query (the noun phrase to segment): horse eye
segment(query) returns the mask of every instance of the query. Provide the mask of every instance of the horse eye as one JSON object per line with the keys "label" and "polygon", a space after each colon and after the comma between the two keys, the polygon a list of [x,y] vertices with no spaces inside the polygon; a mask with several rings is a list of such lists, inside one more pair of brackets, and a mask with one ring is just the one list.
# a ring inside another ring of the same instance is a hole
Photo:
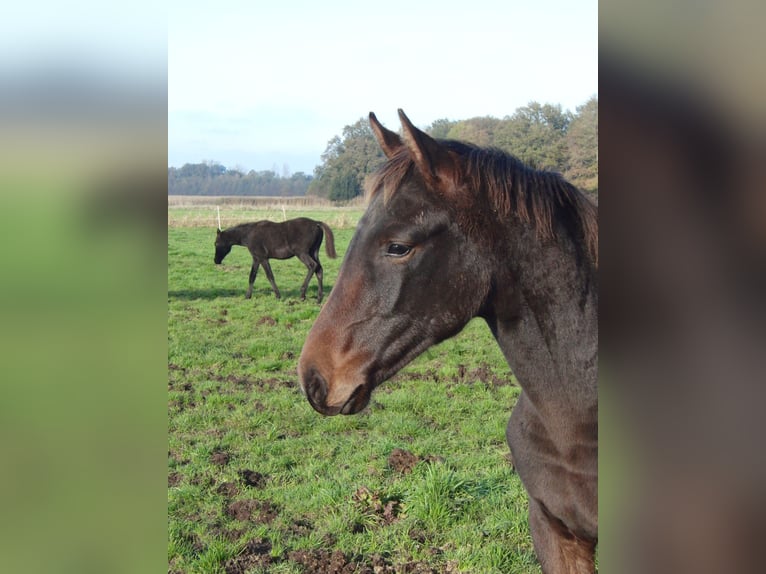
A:
{"label": "horse eye", "polygon": [[395,257],[402,257],[408,254],[412,249],[407,245],[402,244],[398,243],[391,243],[388,247],[387,251],[387,255]]}

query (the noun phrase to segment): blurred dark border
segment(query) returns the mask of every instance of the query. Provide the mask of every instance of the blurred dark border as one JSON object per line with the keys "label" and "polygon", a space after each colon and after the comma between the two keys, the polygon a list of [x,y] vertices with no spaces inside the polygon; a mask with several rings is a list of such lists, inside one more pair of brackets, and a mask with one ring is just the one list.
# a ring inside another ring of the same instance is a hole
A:
{"label": "blurred dark border", "polygon": [[742,43],[736,35],[753,31],[753,22],[738,21],[764,11],[750,4],[705,5],[651,4],[618,11],[613,3],[602,9],[599,86],[600,122],[599,140],[601,253],[600,502],[600,567],[606,572],[754,572],[763,570],[766,503],[764,388],[766,336],[766,133],[762,67],[754,69],[750,49],[763,54],[763,47]]}
{"label": "blurred dark border", "polygon": [[166,479],[167,237],[166,233],[167,107],[167,18],[156,6],[43,3],[11,9],[2,46],[10,47],[0,59],[0,231],[2,258],[0,345],[3,358],[0,374],[0,501],[0,551],[5,572],[148,572],[166,569]]}

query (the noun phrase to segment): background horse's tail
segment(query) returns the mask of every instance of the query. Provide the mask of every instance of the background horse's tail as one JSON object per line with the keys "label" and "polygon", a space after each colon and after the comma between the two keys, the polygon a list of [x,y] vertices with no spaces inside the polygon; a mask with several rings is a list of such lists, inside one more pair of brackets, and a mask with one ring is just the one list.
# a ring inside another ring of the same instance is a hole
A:
{"label": "background horse's tail", "polygon": [[328,225],[323,222],[319,221],[317,223],[321,226],[326,236],[325,248],[327,255],[331,258],[336,258],[336,253],[334,243],[334,236],[332,231]]}

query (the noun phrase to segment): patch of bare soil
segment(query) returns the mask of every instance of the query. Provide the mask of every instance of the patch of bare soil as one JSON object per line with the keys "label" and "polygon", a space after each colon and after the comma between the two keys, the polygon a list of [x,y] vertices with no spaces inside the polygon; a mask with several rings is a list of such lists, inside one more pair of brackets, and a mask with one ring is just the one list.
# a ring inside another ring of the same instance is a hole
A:
{"label": "patch of bare soil", "polygon": [[221,451],[216,451],[211,454],[210,458],[210,462],[220,466],[224,466],[228,464],[230,460],[230,456],[228,453]]}
{"label": "patch of bare soil", "polygon": [[272,545],[269,540],[258,538],[249,541],[240,554],[224,563],[225,574],[245,574],[257,568],[268,568],[273,565],[285,562],[291,562],[299,565],[305,574],[452,574],[457,572],[457,565],[451,562],[440,566],[438,569],[424,562],[413,561],[395,565],[387,558],[377,554],[366,558],[358,556],[350,556],[339,550],[326,550],[320,549],[291,551],[280,556],[272,556]]}
{"label": "patch of bare soil", "polygon": [[310,551],[293,551],[288,554],[288,559],[301,565],[306,574],[439,574],[450,574],[457,571],[454,565],[448,564],[440,571],[423,562],[411,562],[395,565],[391,563],[381,555],[374,555],[368,559],[352,558],[340,551],[314,550]]}
{"label": "patch of bare soil", "polygon": [[228,516],[239,521],[247,521],[265,524],[269,524],[278,516],[278,508],[271,502],[249,499],[232,502],[227,506],[225,511]]}
{"label": "patch of bare soil", "polygon": [[[461,379],[466,382],[481,382],[494,387],[513,385],[513,383],[509,373],[506,377],[499,377],[486,365],[481,365],[473,369],[464,375],[465,376]],[[463,367],[463,372],[465,373],[465,367]]]}
{"label": "patch of bare soil", "polygon": [[250,541],[239,555],[228,560],[224,566],[225,574],[243,574],[257,567],[262,567],[271,565],[274,561],[271,555],[272,544],[267,540],[259,538]]}
{"label": "patch of bare soil", "polygon": [[388,466],[393,470],[403,474],[407,474],[411,472],[419,462],[434,463],[444,462],[444,458],[433,455],[427,455],[423,457],[418,456],[406,450],[400,448],[396,448],[390,453],[388,460]]}
{"label": "patch of bare soil", "polygon": [[434,369],[430,369],[423,373],[415,372],[407,372],[395,376],[392,380],[396,380],[400,377],[416,380],[430,381],[438,384],[440,383],[449,385],[460,384],[469,384],[482,383],[488,386],[494,387],[511,386],[515,385],[512,379],[510,372],[503,376],[499,376],[493,372],[490,366],[486,364],[483,364],[469,370],[465,365],[458,365],[457,369],[457,373],[455,377],[444,377]]}
{"label": "patch of bare soil", "polygon": [[360,563],[349,559],[344,553],[339,550],[332,551],[320,550],[299,550],[288,553],[288,559],[301,565],[306,573],[341,574],[375,574],[371,568]]}
{"label": "patch of bare soil", "polygon": [[287,529],[291,536],[296,537],[301,537],[309,535],[313,530],[314,526],[309,520],[299,519],[294,521]]}
{"label": "patch of bare soil", "polygon": [[231,482],[222,482],[216,490],[218,493],[230,498],[232,498],[238,494],[238,489],[235,483]]}
{"label": "patch of bare soil", "polygon": [[233,374],[224,376],[212,374],[208,377],[214,380],[231,383],[249,390],[256,388],[257,389],[275,390],[276,389],[297,387],[296,381],[276,378],[272,377],[261,379],[253,379],[246,376],[238,376]]}
{"label": "patch of bare soil", "polygon": [[262,317],[256,321],[256,325],[262,325],[275,326],[277,325],[277,321],[272,317],[268,316],[264,316]]}
{"label": "patch of bare soil", "polygon": [[388,460],[388,466],[393,470],[405,474],[410,473],[421,460],[421,458],[410,452],[400,448],[396,448],[390,453]]}
{"label": "patch of bare soil", "polygon": [[241,471],[240,470],[239,475],[245,485],[250,487],[259,488],[263,487],[267,477],[261,473],[249,469],[245,469]]}
{"label": "patch of bare soil", "polygon": [[181,482],[182,478],[182,477],[181,473],[175,471],[168,474],[168,487],[176,486]]}
{"label": "patch of bare soil", "polygon": [[409,474],[415,466],[416,464],[420,462],[420,457],[408,451],[401,448],[394,448],[388,458],[388,466],[392,469],[403,474]]}
{"label": "patch of bare soil", "polygon": [[418,562],[414,561],[398,565],[392,565],[388,563],[380,556],[374,556],[372,559],[373,574],[450,574],[458,570],[450,564],[445,565],[443,569],[439,570],[423,562]]}

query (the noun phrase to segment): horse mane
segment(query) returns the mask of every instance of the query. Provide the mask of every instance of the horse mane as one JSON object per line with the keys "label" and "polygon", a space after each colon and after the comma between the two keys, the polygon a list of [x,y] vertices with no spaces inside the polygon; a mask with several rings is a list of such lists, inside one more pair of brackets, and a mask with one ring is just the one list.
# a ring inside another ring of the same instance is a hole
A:
{"label": "horse mane", "polygon": [[261,223],[261,221],[256,221],[252,222],[245,222],[237,224],[221,231],[225,233],[235,236],[239,236],[243,233],[247,233],[254,227]]}
{"label": "horse mane", "polygon": [[[580,191],[556,172],[533,169],[508,153],[495,148],[483,148],[467,143],[451,140],[438,140],[447,150],[461,159],[461,180],[458,184],[458,190],[451,199],[456,208],[455,213],[465,228],[485,228],[487,213],[476,213],[482,204],[505,219],[515,215],[521,222],[531,225],[542,240],[555,238],[562,227],[570,232],[574,241],[581,243],[594,267],[598,269],[598,226],[597,207]],[[417,171],[409,152],[403,148],[367,180],[366,186],[369,199],[381,191],[386,203],[405,179],[414,175]],[[472,217],[481,219],[471,221]]]}

